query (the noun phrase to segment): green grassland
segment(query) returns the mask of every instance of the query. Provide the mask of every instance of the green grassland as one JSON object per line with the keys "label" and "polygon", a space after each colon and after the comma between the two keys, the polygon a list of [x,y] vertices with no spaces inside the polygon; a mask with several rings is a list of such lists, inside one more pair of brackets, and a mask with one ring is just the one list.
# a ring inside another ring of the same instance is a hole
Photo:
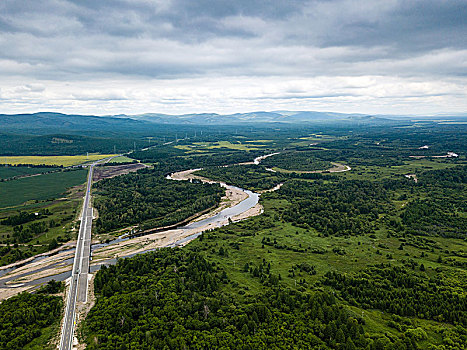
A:
{"label": "green grassland", "polygon": [[32,175],[43,173],[59,170],[59,168],[53,167],[35,167],[15,166],[0,166],[0,179],[6,179],[23,176]]}
{"label": "green grassland", "polygon": [[65,193],[68,188],[83,184],[86,180],[87,170],[80,169],[53,173],[32,177],[22,178],[10,181],[0,183],[0,208],[11,207],[21,205],[27,202],[42,201],[56,198]]}
{"label": "green grassland", "polygon": [[[248,283],[248,287],[257,291],[261,289],[260,282],[244,277],[243,268],[246,263],[258,264],[266,259],[289,287],[296,287],[295,282],[299,279],[305,279],[308,285],[316,285],[326,272],[333,271],[348,273],[359,271],[368,266],[383,263],[403,264],[404,260],[411,260],[428,268],[425,272],[428,275],[433,274],[438,267],[459,275],[464,279],[467,278],[465,269],[451,266],[445,262],[437,262],[440,256],[445,260],[453,259],[467,262],[466,257],[459,257],[457,253],[466,250],[465,240],[430,236],[428,245],[424,237],[415,237],[408,239],[409,243],[400,251],[400,244],[408,240],[389,235],[386,229],[379,230],[374,234],[355,236],[325,236],[313,229],[305,229],[277,219],[277,214],[289,205],[286,201],[270,198],[263,194],[261,201],[265,209],[264,215],[246,221],[233,224],[204,234],[202,239],[191,243],[192,247],[199,247],[214,260],[224,266],[234,275]],[[294,277],[290,273],[292,266],[305,262],[316,267],[316,275],[310,275],[304,272],[296,272]],[[218,254],[220,247],[224,247],[228,253],[227,258]],[[237,243],[240,249],[236,249]]]}

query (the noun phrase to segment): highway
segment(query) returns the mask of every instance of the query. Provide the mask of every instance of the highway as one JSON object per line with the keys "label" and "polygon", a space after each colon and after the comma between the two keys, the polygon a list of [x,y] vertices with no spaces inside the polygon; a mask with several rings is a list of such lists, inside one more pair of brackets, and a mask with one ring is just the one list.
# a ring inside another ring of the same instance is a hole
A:
{"label": "highway", "polygon": [[105,160],[101,160],[94,163],[89,166],[86,191],[83,204],[81,221],[76,248],[71,277],[66,308],[65,313],[59,350],[72,350],[74,329],[76,322],[76,306],[77,302],[87,302],[88,278],[91,242],[92,214],[92,208],[90,204],[90,192],[92,183],[93,171],[95,165]]}

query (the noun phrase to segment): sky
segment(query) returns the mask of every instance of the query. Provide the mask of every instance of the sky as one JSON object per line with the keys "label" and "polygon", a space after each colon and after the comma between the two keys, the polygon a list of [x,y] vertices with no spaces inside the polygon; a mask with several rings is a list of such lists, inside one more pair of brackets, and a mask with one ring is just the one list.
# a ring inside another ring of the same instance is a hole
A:
{"label": "sky", "polygon": [[47,111],[93,115],[159,113],[173,114],[214,112],[223,114],[264,110],[305,110],[379,114],[424,115],[467,113],[467,0],[314,0],[308,1],[286,0],[51,0],[0,0],[0,113],[17,113]]}

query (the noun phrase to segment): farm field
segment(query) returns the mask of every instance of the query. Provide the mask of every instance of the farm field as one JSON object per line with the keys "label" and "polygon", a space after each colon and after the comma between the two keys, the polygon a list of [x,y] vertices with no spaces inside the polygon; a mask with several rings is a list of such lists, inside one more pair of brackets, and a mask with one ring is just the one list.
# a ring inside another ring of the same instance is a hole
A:
{"label": "farm field", "polygon": [[[69,241],[77,228],[75,223],[82,198],[82,185],[86,180],[87,170],[81,168],[72,170],[61,170],[51,173],[0,182],[0,266],[15,262],[48,251],[57,247],[62,243]],[[65,200],[56,200],[57,198],[66,196]],[[65,195],[69,188],[73,189]]]}
{"label": "farm field", "polygon": [[76,165],[89,162],[114,156],[113,154],[91,154],[87,155],[61,156],[4,156],[0,157],[3,163],[14,165],[21,164],[44,165],[62,166],[65,167]]}
{"label": "farm field", "polygon": [[28,177],[0,183],[0,208],[11,207],[21,205],[27,202],[43,201],[56,198],[62,195],[70,187],[83,184],[86,180],[87,170],[83,169],[74,170],[45,174],[33,177]]}
{"label": "farm field", "polygon": [[14,166],[0,166],[0,179],[8,179],[14,177],[30,175],[38,174],[53,171],[59,170],[59,168],[53,167],[36,167]]}

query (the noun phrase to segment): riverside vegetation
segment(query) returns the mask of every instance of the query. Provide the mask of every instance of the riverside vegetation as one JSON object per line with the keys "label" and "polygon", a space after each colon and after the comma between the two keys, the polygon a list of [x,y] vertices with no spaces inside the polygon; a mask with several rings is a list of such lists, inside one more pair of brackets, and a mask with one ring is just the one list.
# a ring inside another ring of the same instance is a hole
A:
{"label": "riverside vegetation", "polygon": [[[255,190],[267,189],[284,182],[279,191],[262,194],[263,215],[207,232],[182,249],[165,249],[124,260],[99,272],[95,282],[97,302],[80,330],[82,338],[91,349],[135,348],[142,349],[463,349],[467,341],[466,248],[467,219],[466,196],[467,187],[465,158],[410,159],[410,147],[402,132],[396,131],[401,138],[382,152],[389,155],[383,160],[374,144],[375,135],[359,135],[347,140],[322,142],[319,147],[306,145],[298,138],[289,144],[290,158],[267,158],[267,166],[288,169],[288,173],[273,173],[261,165],[208,166],[197,174],[213,179]],[[352,172],[334,174],[307,174],[300,155],[294,159],[293,152],[311,154],[324,166],[335,160],[352,166]],[[338,141],[341,146],[354,144],[359,137],[360,147],[348,153],[333,149]],[[418,181],[404,177],[408,173],[414,173]],[[356,156],[359,160],[355,166],[352,162]]]}
{"label": "riverside vegetation", "polygon": [[[206,198],[196,210],[217,203],[221,194],[219,186],[166,180],[166,174],[191,168],[204,168],[199,175],[253,190],[265,190],[283,182],[279,190],[262,194],[260,200],[264,208],[262,215],[206,232],[183,248],[167,248],[118,261],[116,265],[100,269],[95,278],[96,303],[79,329],[79,338],[91,349],[438,349],[464,349],[467,342],[467,270],[466,235],[467,231],[466,132],[464,126],[432,125],[418,128],[321,128],[321,134],[316,130],[261,131],[261,135],[219,135],[227,142],[211,146],[217,136],[213,133],[202,145],[189,140],[135,152],[131,156],[152,165],[149,169],[103,181],[95,185],[96,201],[101,221],[96,223],[97,231],[106,232],[130,225],[166,225],[188,215],[199,198]],[[332,161],[349,165],[353,170],[340,173],[307,173],[328,168]],[[254,157],[279,151],[258,165],[221,166],[251,161]],[[173,197],[184,215],[171,217],[174,204],[164,201]],[[460,157],[432,158],[449,151],[457,152]],[[157,197],[166,187],[170,195],[166,198]],[[255,138],[254,149],[243,146]],[[426,153],[418,148],[426,144],[431,145]],[[269,168],[287,170],[283,172],[270,172]],[[241,145],[232,147],[240,137]]]}

